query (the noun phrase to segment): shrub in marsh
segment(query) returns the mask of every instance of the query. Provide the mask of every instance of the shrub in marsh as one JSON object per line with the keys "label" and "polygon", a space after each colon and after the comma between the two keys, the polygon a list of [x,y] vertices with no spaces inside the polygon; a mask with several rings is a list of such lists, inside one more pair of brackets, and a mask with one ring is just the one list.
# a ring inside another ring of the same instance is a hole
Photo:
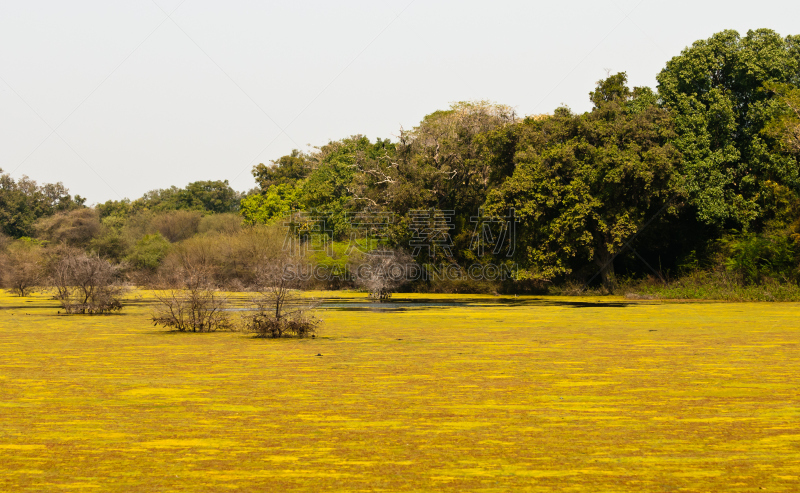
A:
{"label": "shrub in marsh", "polygon": [[9,289],[18,296],[22,297],[29,296],[36,288],[40,287],[45,277],[45,259],[43,249],[36,241],[28,238],[23,238],[10,244],[7,252],[0,257],[0,280],[3,286]]}
{"label": "shrub in marsh", "polygon": [[67,313],[74,314],[98,314],[122,310],[121,297],[125,289],[118,279],[119,266],[99,257],[71,247],[60,247],[50,261],[48,283],[55,291],[55,297]]}
{"label": "shrub in marsh", "polygon": [[321,321],[311,314],[316,303],[301,298],[298,289],[299,281],[297,274],[300,264],[288,255],[260,263],[256,273],[255,294],[252,298],[253,310],[242,318],[244,330],[253,333],[258,337],[269,337],[276,338],[291,336],[302,338],[315,335]]}
{"label": "shrub in marsh", "polygon": [[197,252],[191,249],[184,249],[175,256],[176,263],[172,271],[162,272],[158,282],[160,289],[154,293],[158,303],[152,318],[154,325],[159,325],[183,332],[213,332],[219,330],[228,330],[233,327],[228,311],[228,298],[216,288],[212,266],[203,262],[203,258],[196,255]]}

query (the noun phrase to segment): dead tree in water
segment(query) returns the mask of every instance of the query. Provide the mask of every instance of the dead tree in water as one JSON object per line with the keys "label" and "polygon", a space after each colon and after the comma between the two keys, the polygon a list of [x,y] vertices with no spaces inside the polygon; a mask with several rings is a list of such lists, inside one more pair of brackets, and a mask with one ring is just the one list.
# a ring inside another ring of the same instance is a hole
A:
{"label": "dead tree in water", "polygon": [[391,298],[392,293],[410,280],[410,268],[414,265],[412,257],[403,251],[384,248],[379,248],[366,253],[360,261],[350,267],[356,284],[369,292],[369,298],[378,301],[385,301]]}

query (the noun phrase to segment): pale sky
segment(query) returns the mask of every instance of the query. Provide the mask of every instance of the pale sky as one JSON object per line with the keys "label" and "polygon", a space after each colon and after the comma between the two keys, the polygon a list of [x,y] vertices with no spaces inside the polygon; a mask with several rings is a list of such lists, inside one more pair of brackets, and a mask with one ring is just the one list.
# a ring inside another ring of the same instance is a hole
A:
{"label": "pale sky", "polygon": [[227,179],[240,192],[253,188],[252,166],[290,153],[293,148],[306,149],[354,134],[394,139],[400,128],[412,128],[427,114],[461,100],[489,100],[515,107],[520,115],[547,113],[564,104],[579,112],[589,109],[588,93],[607,70],[628,72],[631,85],[656,86],[655,77],[667,61],[693,42],[725,29],[747,30],[765,27],[784,35],[800,33],[800,2],[604,0],[548,2],[449,0],[322,1],[168,0],[89,1],[1,0],[0,5],[0,168],[18,178],[24,174],[40,182],[62,181],[72,192],[87,197],[90,204],[111,199],[136,198],[149,190],[201,180]]}

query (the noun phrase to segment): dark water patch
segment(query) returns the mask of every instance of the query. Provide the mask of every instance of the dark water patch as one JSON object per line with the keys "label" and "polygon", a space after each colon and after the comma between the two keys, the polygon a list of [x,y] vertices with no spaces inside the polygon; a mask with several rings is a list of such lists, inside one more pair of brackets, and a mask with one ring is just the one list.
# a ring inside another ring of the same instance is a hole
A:
{"label": "dark water patch", "polygon": [[57,305],[51,304],[26,304],[24,305],[12,305],[0,306],[0,310],[21,310],[44,309],[58,309]]}
{"label": "dark water patch", "polygon": [[558,300],[543,298],[500,298],[494,299],[465,297],[454,299],[427,299],[423,298],[407,299],[397,298],[386,301],[378,302],[365,301],[361,298],[337,298],[323,301],[317,309],[344,311],[369,311],[376,312],[420,310],[446,308],[485,307],[557,307],[580,308],[622,308],[643,304],[624,301],[580,301]]}

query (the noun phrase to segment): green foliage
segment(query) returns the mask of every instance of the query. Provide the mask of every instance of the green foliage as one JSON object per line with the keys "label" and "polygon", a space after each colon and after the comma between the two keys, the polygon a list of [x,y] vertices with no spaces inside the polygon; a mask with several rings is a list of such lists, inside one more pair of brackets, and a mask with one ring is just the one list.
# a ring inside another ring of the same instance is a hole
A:
{"label": "green foliage", "polygon": [[[519,120],[512,108],[485,101],[459,102],[426,116],[412,130],[401,130],[398,142],[356,135],[330,142],[307,153],[297,151],[252,169],[258,187],[242,198],[226,181],[199,181],[148,192],[140,199],[109,201],[88,210],[60,184],[39,186],[25,177],[16,181],[0,173],[0,234],[16,237],[38,234],[45,243],[75,245],[111,261],[126,259],[145,275],[183,269],[179,261],[190,257],[203,266],[219,286],[240,287],[252,283],[252,267],[282,248],[285,231],[281,220],[291,212],[307,212],[289,227],[306,242],[321,224],[334,246],[334,257],[312,252],[306,259],[336,274],[349,264],[346,239],[364,233],[350,222],[359,213],[387,213],[393,220],[375,241],[388,248],[407,247],[415,233],[446,225],[449,256],[421,254],[416,260],[427,268],[438,269],[448,265],[462,269],[474,264],[517,264],[520,281],[538,288],[553,280],[583,283],[599,271],[607,289],[614,284],[615,269],[638,277],[648,262],[684,276],[708,268],[743,285],[796,280],[795,242],[800,240],[800,36],[781,37],[771,30],[756,30],[742,37],[734,31],[725,31],[695,43],[670,61],[658,76],[658,92],[646,87],[629,88],[625,72],[609,75],[588,94],[595,107],[582,115],[565,108]],[[519,220],[514,257],[483,255],[474,249],[475,216],[505,217],[513,207]],[[457,283],[427,289],[474,289]],[[426,220],[419,211],[440,211]],[[724,236],[733,229],[745,232],[736,236]]]}
{"label": "green foliage", "polygon": [[18,180],[12,178],[0,170],[0,232],[15,238],[26,236],[33,236],[34,230],[33,224],[39,219],[57,213],[83,207],[85,200],[79,196],[72,197],[62,183],[39,185],[34,181],[25,176]]}
{"label": "green foliage", "polygon": [[240,213],[245,224],[270,224],[283,217],[290,211],[298,207],[299,205],[300,190],[289,184],[272,184],[263,194],[253,194],[243,198],[241,202]]}
{"label": "green foliage", "polygon": [[95,205],[95,208],[103,221],[107,218],[111,217],[123,219],[133,214],[143,207],[144,203],[138,200],[135,204],[126,198],[119,200],[109,200],[104,203]]}
{"label": "green foliage", "polygon": [[112,261],[118,263],[124,259],[128,253],[130,247],[125,237],[117,231],[109,228],[103,228],[103,232],[99,235],[91,240],[88,245],[88,249],[101,257]]}
{"label": "green foliage", "polygon": [[527,119],[520,125],[514,174],[488,196],[487,212],[500,217],[510,208],[516,209],[520,222],[517,252],[526,269],[522,277],[547,280],[569,273],[589,260],[602,269],[604,281],[608,284],[613,278],[613,256],[645,222],[681,193],[680,181],[674,172],[681,156],[669,142],[673,136],[671,119],[667,111],[651,105],[633,112],[629,108],[636,108],[635,94],[622,86],[627,77],[622,73],[600,82],[592,96],[597,106],[590,113],[575,115],[565,108],[558,109],[553,117],[542,119]]}
{"label": "green foliage", "polygon": [[152,271],[158,268],[162,261],[170,250],[171,246],[169,241],[160,234],[144,235],[133,247],[131,252],[128,256],[127,259],[134,268],[148,270]]}
{"label": "green foliage", "polygon": [[479,135],[516,123],[516,115],[512,108],[484,101],[455,103],[449,111],[438,111],[426,116],[418,127],[401,135],[401,142],[398,150],[407,174],[414,179],[415,191],[409,190],[406,205],[410,208],[422,209],[432,207],[457,211],[457,215],[474,215],[483,203],[493,172],[483,154],[484,142]]}
{"label": "green foliage", "polygon": [[797,244],[787,237],[778,235],[760,236],[751,233],[725,238],[721,241],[725,255],[724,264],[727,270],[735,274],[743,285],[760,284],[767,278],[771,278],[785,282],[797,277]]}
{"label": "green foliage", "polygon": [[238,210],[239,195],[229,185],[228,180],[222,181],[199,181],[190,183],[183,190],[173,186],[168,189],[159,189],[148,192],[140,199],[143,203],[145,208],[156,211],[181,210],[191,210],[217,213],[232,212]]}
{"label": "green foliage", "polygon": [[159,212],[182,210],[198,211],[205,213],[223,213],[236,212],[239,208],[240,194],[232,189],[227,180],[199,181],[190,183],[184,188],[179,188],[175,186],[165,189],[158,189],[147,192],[140,198],[133,201],[126,199],[115,201],[109,201],[96,205],[101,219],[111,216],[126,218],[146,211]]}
{"label": "green foliage", "polygon": [[284,156],[275,161],[268,166],[261,163],[254,167],[252,172],[260,189],[264,191],[275,185],[288,185],[292,187],[302,180],[306,178],[311,171],[311,165],[308,156],[295,149],[290,155]]}
{"label": "green foliage", "polygon": [[775,96],[781,105],[773,118],[764,129],[764,134],[778,140],[784,151],[800,155],[800,88],[791,84],[771,83],[765,83],[764,88]]}
{"label": "green foliage", "polygon": [[357,198],[354,194],[354,178],[360,166],[366,161],[374,158],[376,147],[380,147],[381,141],[374,145],[364,136],[359,135],[337,141],[330,142],[319,150],[313,157],[314,169],[303,184],[300,199],[301,207],[307,211],[313,211],[323,219],[331,237],[335,239],[342,239],[349,229],[345,213],[357,207]]}
{"label": "green foliage", "polygon": [[590,92],[590,99],[595,107],[599,107],[605,103],[617,101],[627,101],[631,99],[632,92],[627,85],[627,75],[624,71],[614,75],[611,75],[605,79],[598,82],[595,91]]}
{"label": "green foliage", "polygon": [[732,224],[747,228],[757,223],[764,210],[760,199],[764,193],[763,182],[772,180],[796,190],[800,190],[800,176],[796,158],[774,151],[774,141],[762,132],[774,116],[781,112],[781,103],[768,91],[761,90],[764,83],[782,83],[797,84],[800,71],[800,52],[796,49],[800,36],[790,36],[784,39],[770,29],[751,31],[742,39],[736,31],[723,31],[706,40],[698,41],[667,63],[666,67],[658,76],[658,89],[664,105],[674,112],[677,137],[673,142],[685,157],[680,171],[686,178],[686,187],[699,219],[708,224]]}

